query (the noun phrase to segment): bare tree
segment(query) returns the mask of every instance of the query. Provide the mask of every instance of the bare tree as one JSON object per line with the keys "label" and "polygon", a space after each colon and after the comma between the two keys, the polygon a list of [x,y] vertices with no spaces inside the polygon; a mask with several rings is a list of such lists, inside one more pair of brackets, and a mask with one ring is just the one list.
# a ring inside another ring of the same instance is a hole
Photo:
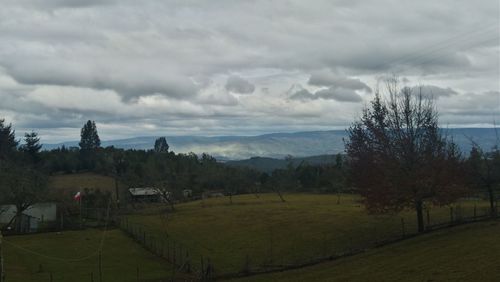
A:
{"label": "bare tree", "polygon": [[454,143],[442,134],[438,126],[438,114],[433,103],[433,99],[420,91],[416,94],[409,88],[399,88],[397,79],[392,79],[387,84],[388,98],[383,100],[378,90],[370,108],[365,108],[361,118],[352,125],[348,130],[349,137],[346,143],[352,183],[364,198],[368,210],[375,212],[398,211],[409,208],[416,210],[419,233],[424,230],[423,207],[425,201],[443,204],[450,203],[462,195],[464,191],[461,155]]}
{"label": "bare tree", "polygon": [[496,145],[488,152],[484,151],[477,143],[473,142],[473,147],[467,160],[470,179],[471,184],[478,189],[486,192],[490,203],[490,211],[491,215],[496,215],[496,207],[495,203],[496,199],[496,190],[500,185],[500,148]]}
{"label": "bare tree", "polygon": [[2,203],[15,205],[16,209],[16,215],[11,220],[7,226],[10,226],[15,219],[16,223],[16,231],[21,231],[21,220],[23,212],[35,204],[41,201],[46,194],[47,190],[47,177],[37,170],[27,167],[22,167],[12,164],[2,166],[0,177],[0,200]]}

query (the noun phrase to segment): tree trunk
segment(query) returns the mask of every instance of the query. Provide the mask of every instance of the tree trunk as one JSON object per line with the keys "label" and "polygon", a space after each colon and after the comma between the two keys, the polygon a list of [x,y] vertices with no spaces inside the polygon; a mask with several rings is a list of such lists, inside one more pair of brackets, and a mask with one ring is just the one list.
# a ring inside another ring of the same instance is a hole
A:
{"label": "tree trunk", "polygon": [[490,204],[490,212],[491,216],[494,216],[496,214],[495,205],[495,201],[494,192],[491,186],[488,187],[488,192]]}
{"label": "tree trunk", "polygon": [[282,202],[285,202],[285,200],[282,195],[282,194],[279,189],[276,189],[276,191],[280,198]]}
{"label": "tree trunk", "polygon": [[22,212],[19,208],[16,213],[16,220],[15,218],[16,225],[15,229],[16,233],[21,233],[22,229]]}
{"label": "tree trunk", "polygon": [[118,210],[120,207],[120,202],[119,187],[117,177],[116,175],[114,179],[115,185],[115,189],[116,203]]}
{"label": "tree trunk", "polygon": [[415,202],[416,213],[417,211],[417,217],[418,231],[419,233],[424,232],[424,225],[423,206],[423,201],[419,199]]}

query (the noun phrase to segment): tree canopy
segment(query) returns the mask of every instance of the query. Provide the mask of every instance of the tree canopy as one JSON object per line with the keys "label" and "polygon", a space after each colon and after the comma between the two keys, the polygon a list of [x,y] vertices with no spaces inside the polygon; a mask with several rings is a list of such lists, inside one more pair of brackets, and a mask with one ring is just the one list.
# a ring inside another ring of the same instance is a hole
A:
{"label": "tree canopy", "polygon": [[154,151],[157,153],[164,153],[168,152],[169,148],[169,146],[167,142],[165,137],[160,137],[155,140],[154,149]]}
{"label": "tree canopy", "polygon": [[96,125],[94,121],[88,120],[81,130],[81,140],[79,144],[80,148],[85,151],[89,151],[94,150],[100,147],[101,143],[97,130]]}
{"label": "tree canopy", "polygon": [[409,88],[398,89],[396,80],[388,85],[388,98],[384,101],[378,91],[370,107],[365,108],[360,119],[352,124],[348,131],[349,138],[346,142],[346,150],[348,154],[352,183],[364,197],[367,208],[374,212],[397,211],[408,208],[412,208],[416,210],[419,231],[423,231],[423,209],[424,201],[429,201],[440,204],[450,203],[463,194],[464,190],[461,156],[455,144],[444,135],[438,126],[438,114],[433,103],[433,99],[420,91],[416,93]]}
{"label": "tree canopy", "polygon": [[12,124],[6,125],[4,119],[0,119],[0,160],[4,159],[11,155],[13,151],[17,148],[18,142],[15,138],[15,132],[12,128]]}
{"label": "tree canopy", "polygon": [[21,146],[21,150],[27,154],[30,159],[34,164],[38,163],[40,159],[39,152],[42,147],[40,143],[40,138],[39,138],[37,133],[33,131],[29,133],[25,133],[24,142],[25,143]]}

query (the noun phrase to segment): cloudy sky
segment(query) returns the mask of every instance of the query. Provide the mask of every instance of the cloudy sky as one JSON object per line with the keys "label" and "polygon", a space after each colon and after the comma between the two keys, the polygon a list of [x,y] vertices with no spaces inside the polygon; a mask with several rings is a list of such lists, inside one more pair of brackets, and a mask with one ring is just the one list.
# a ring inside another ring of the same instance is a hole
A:
{"label": "cloudy sky", "polygon": [[451,0],[437,1],[409,1],[393,0],[371,1],[338,0],[314,1],[252,1],[76,0],[2,0],[0,5],[0,117],[14,124],[18,134],[35,129],[47,143],[78,139],[81,126],[88,119],[96,120],[102,140],[149,135],[249,135],[272,132],[339,129],[348,126],[372,97],[378,80],[396,73],[404,85],[421,85],[435,96],[442,125],[452,127],[491,126],[495,120],[500,124],[500,9],[498,0],[468,1]]}

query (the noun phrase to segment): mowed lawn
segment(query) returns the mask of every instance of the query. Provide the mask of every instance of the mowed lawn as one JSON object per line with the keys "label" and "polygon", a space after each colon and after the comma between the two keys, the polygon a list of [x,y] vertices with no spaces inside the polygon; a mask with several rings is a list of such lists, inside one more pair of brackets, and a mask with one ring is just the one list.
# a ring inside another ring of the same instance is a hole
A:
{"label": "mowed lawn", "polygon": [[[68,231],[60,233],[48,233],[32,235],[10,236],[3,238],[3,252],[6,275],[6,281],[50,281],[51,273],[53,281],[70,281],[75,282],[82,281],[89,282],[93,273],[94,281],[99,281],[98,251],[103,234],[103,230],[93,229],[78,231]],[[172,276],[171,266],[165,261],[151,254],[118,229],[106,231],[102,250],[102,281],[137,281],[137,268],[139,271],[139,281],[165,281]]]}
{"label": "mowed lawn", "polygon": [[[414,212],[405,212],[400,214],[374,215],[368,214],[357,195],[342,195],[338,205],[336,195],[292,194],[285,195],[286,203],[281,202],[276,194],[261,194],[259,198],[254,195],[244,195],[233,197],[232,205],[227,197],[204,200],[178,205],[175,212],[165,212],[166,208],[161,212],[128,216],[129,225],[138,226],[157,242],[170,238],[188,247],[191,256],[195,262],[200,260],[201,256],[210,258],[218,274],[238,272],[247,267],[256,269],[265,266],[294,264],[317,258],[348,251],[353,248],[367,247],[378,241],[400,237],[404,234],[416,233],[416,221]],[[450,221],[450,207],[429,207],[430,223]],[[473,216],[473,205],[478,205],[477,214],[484,213],[486,203],[481,201],[464,201],[460,203],[462,216]],[[458,210],[454,206],[453,213]]]}
{"label": "mowed lawn", "polygon": [[240,282],[276,281],[403,281],[500,281],[500,225],[498,221],[470,224],[424,235],[392,245],[372,250],[366,253],[355,256],[300,269],[278,273],[256,276],[235,280]]}

